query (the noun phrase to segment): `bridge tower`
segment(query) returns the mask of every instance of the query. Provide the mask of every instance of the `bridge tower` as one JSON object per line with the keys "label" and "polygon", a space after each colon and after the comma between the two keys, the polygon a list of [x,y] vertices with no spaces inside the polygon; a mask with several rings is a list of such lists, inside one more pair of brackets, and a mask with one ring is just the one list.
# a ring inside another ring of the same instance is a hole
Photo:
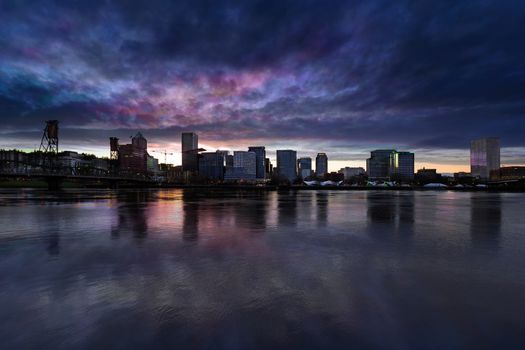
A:
{"label": "bridge tower", "polygon": [[56,120],[48,120],[45,127],[42,138],[41,143],[39,150],[47,153],[51,153],[58,154],[58,146],[59,142],[58,133],[58,126],[59,122]]}
{"label": "bridge tower", "polygon": [[110,137],[110,171],[112,175],[116,175],[118,171],[119,165],[119,139],[115,137]]}
{"label": "bridge tower", "polygon": [[58,131],[59,129],[58,124],[59,124],[58,120],[48,120],[44,129],[39,150],[44,153],[42,161],[42,165],[44,168],[51,169],[55,168],[55,161],[59,151],[59,142]]}

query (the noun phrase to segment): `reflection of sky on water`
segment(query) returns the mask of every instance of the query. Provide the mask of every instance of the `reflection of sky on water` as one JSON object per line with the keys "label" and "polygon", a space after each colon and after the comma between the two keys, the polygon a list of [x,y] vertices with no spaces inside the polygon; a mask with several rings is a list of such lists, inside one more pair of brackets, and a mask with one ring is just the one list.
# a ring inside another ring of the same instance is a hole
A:
{"label": "reflection of sky on water", "polygon": [[229,348],[341,348],[358,347],[391,348],[507,346],[517,345],[522,330],[519,306],[525,303],[525,269],[520,261],[525,244],[521,212],[525,199],[518,194],[411,192],[215,192],[168,190],[163,191],[73,192],[63,198],[43,193],[34,194],[6,192],[0,201],[0,221],[8,223],[0,234],[0,335],[9,348],[37,347],[60,348],[134,347]]}

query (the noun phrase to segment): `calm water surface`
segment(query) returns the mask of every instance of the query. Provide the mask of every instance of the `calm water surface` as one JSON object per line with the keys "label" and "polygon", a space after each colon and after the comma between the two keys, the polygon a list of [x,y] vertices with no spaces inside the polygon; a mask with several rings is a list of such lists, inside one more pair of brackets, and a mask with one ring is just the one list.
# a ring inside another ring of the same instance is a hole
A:
{"label": "calm water surface", "polygon": [[0,349],[133,349],[137,348],[218,349],[497,349],[525,349],[525,194],[437,192],[345,192],[341,191],[261,192],[218,192],[198,190],[104,191],[66,191],[59,193],[0,190]]}

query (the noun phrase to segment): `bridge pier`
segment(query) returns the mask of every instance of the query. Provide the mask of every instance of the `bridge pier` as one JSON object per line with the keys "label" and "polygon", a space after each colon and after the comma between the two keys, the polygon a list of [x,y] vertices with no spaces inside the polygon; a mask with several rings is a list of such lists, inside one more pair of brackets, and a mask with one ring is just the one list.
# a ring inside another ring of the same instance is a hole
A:
{"label": "bridge pier", "polygon": [[45,178],[46,183],[47,181],[48,186],[48,190],[60,190],[62,185],[63,179],[59,177],[49,177]]}

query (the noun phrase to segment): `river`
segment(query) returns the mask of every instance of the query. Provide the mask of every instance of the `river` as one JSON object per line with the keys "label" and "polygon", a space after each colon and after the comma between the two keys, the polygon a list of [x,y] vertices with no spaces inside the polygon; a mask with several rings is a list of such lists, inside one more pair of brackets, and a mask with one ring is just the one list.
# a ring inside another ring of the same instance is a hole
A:
{"label": "river", "polygon": [[438,349],[523,348],[525,329],[525,194],[513,193],[426,191],[247,191],[173,190],[68,190],[57,192],[38,190],[0,190],[0,340],[2,349],[155,349]]}

